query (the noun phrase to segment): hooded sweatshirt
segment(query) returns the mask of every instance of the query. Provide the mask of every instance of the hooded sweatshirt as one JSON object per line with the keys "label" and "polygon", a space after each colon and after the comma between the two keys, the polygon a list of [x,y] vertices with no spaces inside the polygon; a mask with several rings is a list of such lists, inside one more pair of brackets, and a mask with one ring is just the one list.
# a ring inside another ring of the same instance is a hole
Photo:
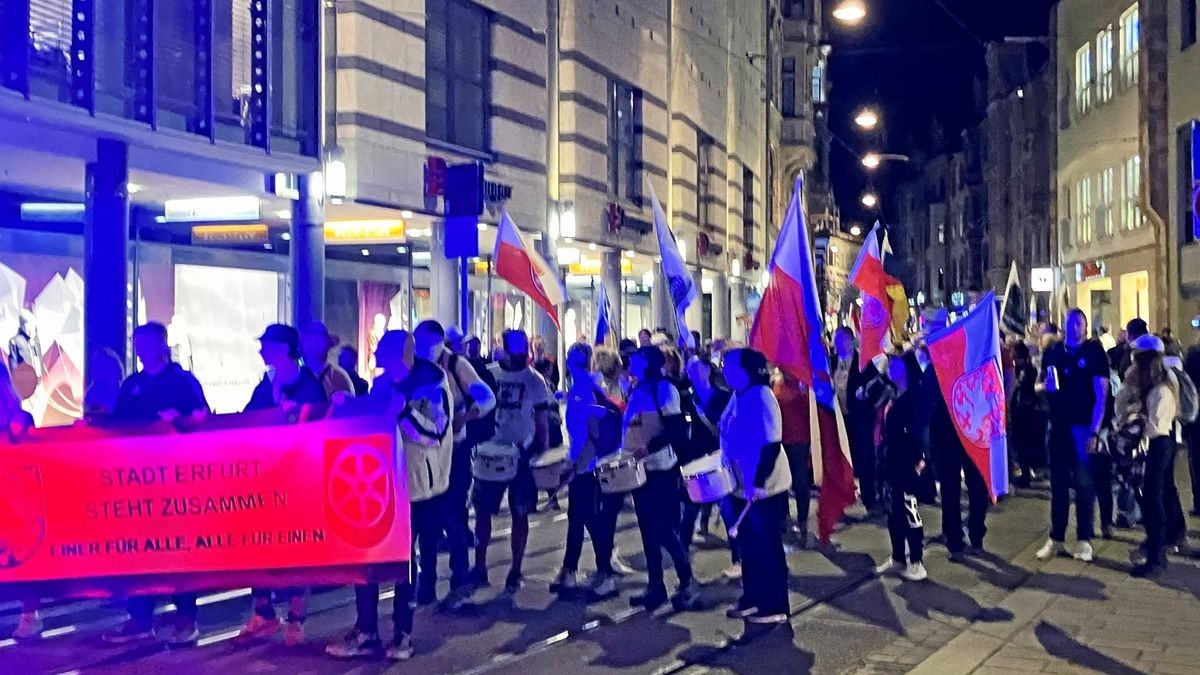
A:
{"label": "hooded sweatshirt", "polygon": [[444,372],[431,362],[417,358],[408,376],[398,384],[385,374],[376,378],[370,394],[373,399],[386,406],[402,394],[405,404],[396,417],[399,430],[397,441],[404,451],[398,457],[402,457],[406,468],[410,498],[414,502],[425,501],[443,493],[448,489],[453,450],[453,397]]}

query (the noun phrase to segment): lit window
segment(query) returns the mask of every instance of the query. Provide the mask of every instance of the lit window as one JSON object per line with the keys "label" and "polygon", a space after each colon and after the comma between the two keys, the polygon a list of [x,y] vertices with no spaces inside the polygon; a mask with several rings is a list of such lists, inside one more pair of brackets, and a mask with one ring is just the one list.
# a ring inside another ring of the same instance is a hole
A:
{"label": "lit window", "polygon": [[642,126],[641,114],[642,92],[621,82],[609,81],[609,102],[608,136],[609,148],[609,190],[611,195],[639,204],[641,196],[641,167]]}
{"label": "lit window", "polygon": [[1103,170],[1099,177],[1098,192],[1097,229],[1101,237],[1111,236],[1113,232],[1112,215],[1113,210],[1115,174],[1115,168],[1109,167]]}
{"label": "lit window", "polygon": [[812,73],[812,101],[815,103],[826,103],[825,80],[826,58],[823,54],[818,57],[817,63],[813,66]]}
{"label": "lit window", "polygon": [[1079,49],[1076,54],[1075,65],[1075,91],[1076,109],[1079,114],[1085,114],[1090,107],[1092,99],[1092,91],[1094,87],[1094,79],[1092,59],[1092,47],[1089,42]]}
{"label": "lit window", "polygon": [[1097,91],[1098,101],[1103,102],[1112,98],[1114,88],[1113,77],[1114,35],[1113,27],[1109,25],[1098,34],[1096,39]]}
{"label": "lit window", "polygon": [[1077,204],[1077,223],[1078,241],[1084,243],[1092,241],[1092,213],[1093,207],[1090,178],[1086,177],[1079,181],[1076,188]]}
{"label": "lit window", "polygon": [[456,2],[428,3],[425,34],[426,132],[430,137],[468,148],[486,150],[488,143],[488,87],[490,48],[488,38],[490,27],[488,14],[475,4]]}
{"label": "lit window", "polygon": [[1128,231],[1142,226],[1144,217],[1140,205],[1140,155],[1134,155],[1126,160],[1124,169],[1123,182],[1123,227]]}
{"label": "lit window", "polygon": [[1120,65],[1122,76],[1126,84],[1136,83],[1138,79],[1138,55],[1140,48],[1140,21],[1138,8],[1135,3],[1121,15],[1120,22],[1121,37],[1120,50]]}

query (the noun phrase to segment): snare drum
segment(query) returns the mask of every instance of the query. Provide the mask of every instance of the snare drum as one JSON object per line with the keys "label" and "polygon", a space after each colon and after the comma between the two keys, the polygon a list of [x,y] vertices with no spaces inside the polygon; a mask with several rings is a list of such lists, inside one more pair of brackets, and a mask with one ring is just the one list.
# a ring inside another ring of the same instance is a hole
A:
{"label": "snare drum", "polygon": [[512,480],[517,476],[520,451],[515,445],[492,442],[486,442],[480,444],[475,450],[472,459],[472,473],[475,479],[487,482],[507,482]]}
{"label": "snare drum", "polygon": [[644,485],[647,478],[644,463],[628,453],[620,453],[601,460],[595,472],[601,491],[606,494],[613,494],[630,492]]}
{"label": "snare drum", "polygon": [[565,448],[549,449],[541,454],[538,458],[531,462],[531,468],[535,483],[539,490],[554,490],[560,488],[564,485],[566,476],[570,473],[571,467],[568,450]]}
{"label": "snare drum", "polygon": [[681,471],[690,501],[699,504],[703,504],[716,502],[733,493],[737,488],[737,481],[733,471],[720,452],[716,452],[682,466]]}

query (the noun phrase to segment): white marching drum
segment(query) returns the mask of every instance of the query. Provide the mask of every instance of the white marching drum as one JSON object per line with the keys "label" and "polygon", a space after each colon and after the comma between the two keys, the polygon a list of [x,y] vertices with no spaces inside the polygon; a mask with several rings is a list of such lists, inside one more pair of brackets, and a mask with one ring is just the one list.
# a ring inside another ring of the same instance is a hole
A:
{"label": "white marching drum", "polygon": [[567,447],[546,450],[536,459],[531,462],[531,468],[535,483],[539,490],[555,490],[565,485],[565,480],[571,469],[571,464]]}
{"label": "white marching drum", "polygon": [[595,472],[602,492],[606,494],[628,493],[644,485],[647,479],[646,472],[643,462],[629,453],[620,453],[601,460]]}
{"label": "white marching drum", "polygon": [[475,479],[487,482],[507,482],[513,480],[517,475],[520,451],[515,445],[493,442],[483,442],[475,449],[472,461],[472,473]]}
{"label": "white marching drum", "polygon": [[681,472],[690,500],[698,504],[712,503],[718,501],[731,494],[738,488],[735,474],[721,452],[715,452],[682,466]]}

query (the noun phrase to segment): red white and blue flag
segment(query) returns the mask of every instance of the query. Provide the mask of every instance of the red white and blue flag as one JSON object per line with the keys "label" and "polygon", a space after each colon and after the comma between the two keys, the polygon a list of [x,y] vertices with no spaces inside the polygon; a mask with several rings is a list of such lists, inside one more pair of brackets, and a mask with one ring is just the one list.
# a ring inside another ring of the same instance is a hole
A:
{"label": "red white and blue flag", "polygon": [[597,309],[598,307],[594,344],[598,346],[607,344],[612,333],[612,310],[605,284],[600,284],[598,292]]}
{"label": "red white and blue flag", "polygon": [[925,339],[940,388],[964,449],[983,476],[993,500],[1008,492],[1008,465],[1005,390],[1000,358],[999,322],[994,294],[989,292],[961,319],[929,335]]}
{"label": "red white and blue flag", "polygon": [[557,306],[563,303],[566,295],[564,286],[557,273],[537,252],[505,211],[500,219],[493,257],[495,274],[525,293],[549,315],[555,326],[559,326]]}
{"label": "red white and blue flag", "polygon": [[818,538],[826,543],[848,507],[855,502],[855,485],[844,425],[837,403],[830,372],[829,357],[823,337],[823,323],[816,285],[812,249],[801,206],[802,178],[797,178],[793,194],[769,267],[769,280],[752,328],[749,341],[751,347],[765,354],[769,361],[807,386],[813,394],[810,399],[815,410],[815,423],[811,425],[813,446],[820,450],[813,453],[814,475],[821,488],[818,504]]}

